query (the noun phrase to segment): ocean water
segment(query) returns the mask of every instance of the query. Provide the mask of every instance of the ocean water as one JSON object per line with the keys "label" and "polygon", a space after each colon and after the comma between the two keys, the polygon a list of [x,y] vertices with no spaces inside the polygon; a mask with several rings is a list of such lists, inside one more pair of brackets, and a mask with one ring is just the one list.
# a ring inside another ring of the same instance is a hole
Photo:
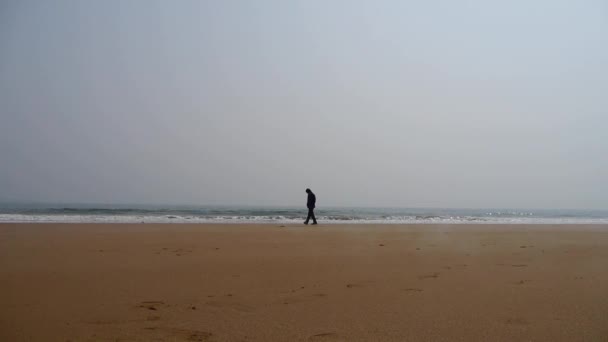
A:
{"label": "ocean water", "polygon": [[[278,223],[288,224],[293,223],[301,224],[306,217],[307,209],[302,207],[229,207],[165,206],[84,205],[11,204],[0,204],[0,222],[46,222],[77,223],[81,222],[100,223]],[[592,224],[608,224],[608,211],[590,210],[532,210],[510,209],[449,209],[427,208],[330,208],[319,207],[315,211],[318,222],[325,224],[339,223],[360,224],[439,224],[443,223],[456,224],[575,224],[579,223]]]}

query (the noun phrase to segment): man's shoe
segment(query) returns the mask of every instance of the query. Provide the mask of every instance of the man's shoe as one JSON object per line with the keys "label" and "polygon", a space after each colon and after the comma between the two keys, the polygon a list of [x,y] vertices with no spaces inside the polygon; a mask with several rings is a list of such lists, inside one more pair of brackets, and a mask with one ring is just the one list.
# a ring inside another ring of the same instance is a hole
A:
{"label": "man's shoe", "polygon": [[312,223],[312,225],[317,225],[317,222],[313,222],[315,223]]}
{"label": "man's shoe", "polygon": [[308,222],[306,221],[302,223],[306,224],[304,225],[308,225]]}

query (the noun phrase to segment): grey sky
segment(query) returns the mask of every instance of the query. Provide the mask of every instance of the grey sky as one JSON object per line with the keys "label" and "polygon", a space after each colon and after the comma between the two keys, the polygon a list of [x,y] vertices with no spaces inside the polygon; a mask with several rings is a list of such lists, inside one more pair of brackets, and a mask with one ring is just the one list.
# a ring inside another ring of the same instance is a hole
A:
{"label": "grey sky", "polygon": [[304,203],[306,186],[318,194],[319,205],[556,208],[608,208],[608,5],[605,1],[569,0],[489,1],[17,1],[0,2],[0,200],[72,202],[298,205]]}

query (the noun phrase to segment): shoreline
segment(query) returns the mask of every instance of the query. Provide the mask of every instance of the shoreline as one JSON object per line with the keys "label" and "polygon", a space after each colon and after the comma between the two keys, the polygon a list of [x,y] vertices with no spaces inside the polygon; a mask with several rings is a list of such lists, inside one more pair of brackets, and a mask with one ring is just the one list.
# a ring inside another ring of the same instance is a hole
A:
{"label": "shoreline", "polygon": [[[300,224],[305,220],[306,214],[305,209],[288,207],[283,208],[263,207],[146,207],[126,207],[103,205],[92,207],[74,205],[62,207],[42,207],[28,206],[0,209],[0,222],[7,223],[128,223],[199,224]],[[318,209],[315,214],[319,220],[325,224],[478,224],[608,224],[608,211],[604,210],[547,209],[523,210],[519,209],[407,208],[336,208]]]}
{"label": "shoreline", "polygon": [[182,227],[218,230],[217,229],[223,227],[229,230],[241,228],[252,229],[288,228],[333,231],[366,230],[370,229],[381,230],[428,231],[487,231],[499,231],[503,229],[507,231],[528,231],[539,230],[543,231],[554,230],[580,232],[586,228],[595,231],[608,231],[608,223],[583,223],[579,224],[565,223],[477,223],[473,224],[457,223],[325,223],[321,222],[317,225],[305,225],[301,223],[255,223],[251,222],[229,223],[171,223],[153,222],[131,223],[88,222],[84,223],[72,222],[61,223],[55,222],[0,222],[0,230],[8,226],[19,226],[23,227],[30,226],[65,227],[85,226],[114,228],[123,227],[136,227],[144,229],[148,226],[176,229]]}
{"label": "shoreline", "polygon": [[[279,225],[296,226],[307,226],[303,223],[287,222],[289,223],[280,222],[187,222],[77,222],[73,221],[67,222],[52,222],[40,221],[32,222],[28,221],[18,222],[2,221],[0,225],[36,225],[40,224],[55,225],[87,225],[91,224],[100,225],[174,225],[178,226],[185,225],[196,226],[194,225],[207,226],[275,226]],[[487,223],[424,223],[381,223],[373,222],[369,223],[355,222],[351,223],[345,222],[325,222],[319,221],[318,225],[327,227],[334,226],[428,226],[588,226],[608,226],[608,223],[497,223],[493,222]],[[309,224],[308,227],[314,227],[314,225]]]}

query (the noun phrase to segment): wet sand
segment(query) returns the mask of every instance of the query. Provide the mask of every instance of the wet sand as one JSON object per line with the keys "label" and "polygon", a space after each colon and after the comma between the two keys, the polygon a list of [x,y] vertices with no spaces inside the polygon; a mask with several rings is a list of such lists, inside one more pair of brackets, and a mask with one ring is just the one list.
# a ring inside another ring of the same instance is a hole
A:
{"label": "wet sand", "polygon": [[294,225],[44,224],[0,224],[0,341],[524,341],[608,341],[608,225],[528,225],[326,225],[312,226]]}

